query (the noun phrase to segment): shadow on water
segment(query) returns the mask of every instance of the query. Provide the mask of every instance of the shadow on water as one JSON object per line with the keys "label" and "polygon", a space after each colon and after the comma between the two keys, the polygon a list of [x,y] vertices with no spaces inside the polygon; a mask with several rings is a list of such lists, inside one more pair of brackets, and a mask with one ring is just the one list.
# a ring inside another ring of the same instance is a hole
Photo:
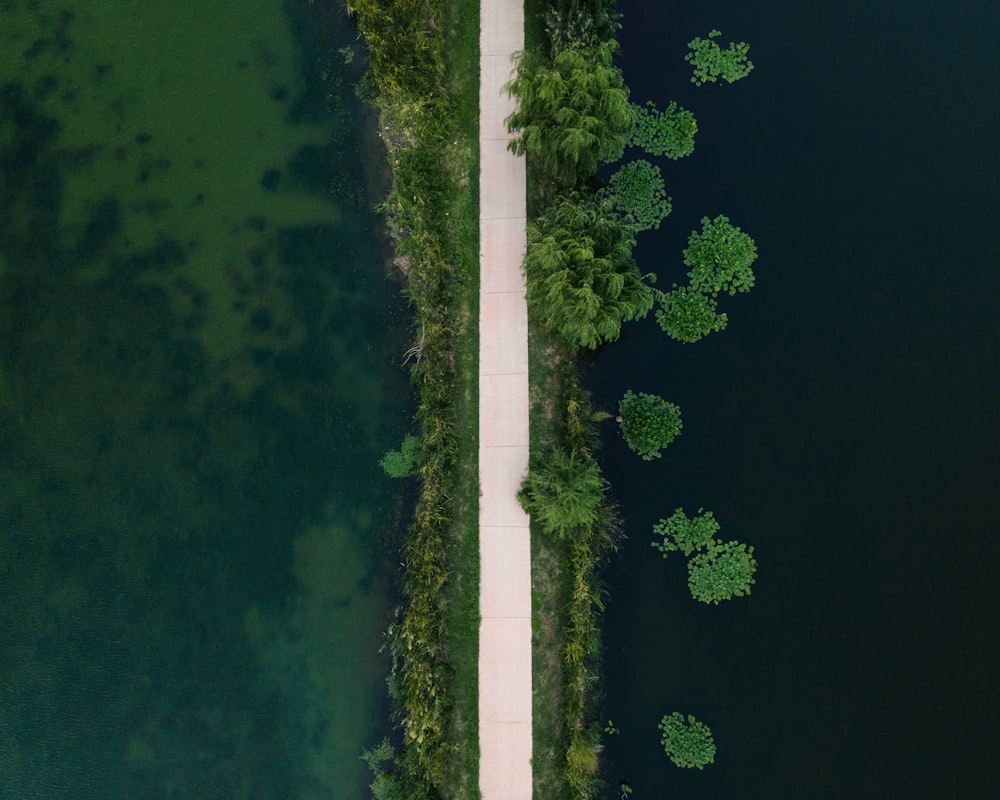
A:
{"label": "shadow on water", "polygon": [[379,472],[376,459],[398,442],[405,418],[405,375],[398,369],[406,317],[378,254],[365,163],[380,156],[364,135],[368,120],[353,95],[354,70],[335,49],[354,40],[343,14],[263,0],[208,9],[192,1],[124,11],[118,4],[64,3],[61,10],[8,3],[0,36],[0,378],[0,583],[5,593],[0,618],[0,799],[363,797],[366,777],[358,753],[383,734],[385,660],[376,653],[395,593],[384,561],[401,508],[397,490]]}

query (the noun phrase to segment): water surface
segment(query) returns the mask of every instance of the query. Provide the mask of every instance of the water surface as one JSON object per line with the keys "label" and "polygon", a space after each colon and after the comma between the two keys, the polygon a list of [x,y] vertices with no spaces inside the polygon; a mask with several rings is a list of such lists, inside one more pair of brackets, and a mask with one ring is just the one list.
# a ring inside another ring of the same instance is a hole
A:
{"label": "water surface", "polygon": [[[613,426],[606,429],[604,463],[627,522],[628,543],[610,571],[606,713],[623,732],[607,741],[613,779],[628,778],[638,797],[728,798],[991,798],[1000,779],[995,759],[1000,590],[996,574],[1000,520],[996,495],[1000,441],[997,298],[1000,241],[995,233],[1000,198],[999,7],[992,2],[699,3],[696,8],[623,2],[623,67],[635,100],[677,101],[696,112],[700,130],[692,158],[662,164],[675,211],[659,231],[640,235],[640,268],[658,273],[661,287],[685,280],[681,252],[701,216],[727,215],[758,241],[757,285],[749,295],[722,300],[730,328],[691,346],[672,342],[648,318],[599,355],[587,379],[601,404],[612,408],[626,388],[658,393],[682,406],[684,434],[652,465],[628,452]],[[724,536],[754,544],[760,567],[752,596],[713,608],[690,599],[682,559],[663,560],[650,546],[652,523],[677,507],[714,509]],[[686,42],[714,28],[751,44],[754,73],[733,86],[693,87],[683,57]],[[710,723],[718,746],[717,762],[702,773],[677,770],[663,755],[656,726],[660,716],[677,709]]]}
{"label": "water surface", "polygon": [[373,125],[352,91],[362,58],[343,12],[296,2],[0,2],[0,561],[0,798],[317,798],[366,796],[360,750],[385,733],[384,659],[377,651],[393,597],[383,558],[399,511],[396,489],[378,472],[377,457],[400,438],[406,378],[398,368],[405,326],[396,285],[386,280],[370,193],[379,156],[366,133]]}

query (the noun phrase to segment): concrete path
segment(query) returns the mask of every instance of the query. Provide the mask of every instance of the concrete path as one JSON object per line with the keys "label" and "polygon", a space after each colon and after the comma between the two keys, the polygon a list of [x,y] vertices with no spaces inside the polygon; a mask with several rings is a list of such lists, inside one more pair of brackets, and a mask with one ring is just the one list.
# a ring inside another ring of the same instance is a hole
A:
{"label": "concrete path", "polygon": [[481,0],[480,171],[480,337],[479,416],[481,616],[479,651],[479,690],[480,788],[483,800],[532,800],[531,570],[529,520],[515,498],[529,461],[528,370],[526,289],[521,264],[525,249],[526,184],[524,160],[509,153],[505,119],[514,109],[513,101],[501,91],[512,75],[511,54],[523,48],[523,0]]}

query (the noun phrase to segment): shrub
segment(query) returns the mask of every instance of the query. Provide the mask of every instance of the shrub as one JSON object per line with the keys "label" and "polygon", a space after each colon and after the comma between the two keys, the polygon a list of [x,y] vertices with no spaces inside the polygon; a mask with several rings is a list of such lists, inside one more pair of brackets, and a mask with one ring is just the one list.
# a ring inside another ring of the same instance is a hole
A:
{"label": "shrub", "polygon": [[550,60],[536,53],[522,51],[517,58],[517,75],[506,87],[508,92],[518,100],[517,109],[507,120],[508,130],[518,133],[510,142],[511,150],[520,155],[531,154],[550,177],[570,188],[590,178],[600,163],[610,163],[621,158],[625,143],[634,125],[634,113],[620,69],[612,61],[619,45],[613,39],[589,46],[573,47],[556,52]]}
{"label": "shrub", "polygon": [[539,523],[546,534],[561,540],[598,521],[600,507],[604,500],[605,484],[596,461],[589,457],[559,449],[551,449],[531,465],[518,497],[526,512]]}
{"label": "shrub", "polygon": [[558,333],[574,348],[596,349],[601,343],[618,339],[623,322],[644,317],[655,303],[653,290],[645,281],[632,256],[635,230],[611,208],[609,201],[586,193],[570,192],[559,196],[538,220],[528,224],[525,269],[527,281],[527,300],[532,311],[546,327]]}

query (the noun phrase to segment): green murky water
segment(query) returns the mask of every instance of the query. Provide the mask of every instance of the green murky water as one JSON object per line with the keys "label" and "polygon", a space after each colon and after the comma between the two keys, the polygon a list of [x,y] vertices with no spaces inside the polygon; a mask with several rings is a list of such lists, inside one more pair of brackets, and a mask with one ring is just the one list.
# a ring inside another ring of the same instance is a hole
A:
{"label": "green murky water", "polygon": [[352,798],[364,796],[365,773],[358,752],[384,733],[384,658],[376,653],[394,595],[383,565],[399,510],[398,489],[379,474],[377,457],[397,442],[407,416],[405,375],[397,368],[405,330],[396,286],[386,280],[368,191],[379,159],[364,137],[370,125],[352,91],[361,60],[348,57],[356,42],[342,11],[297,0],[176,0],[166,3],[0,0],[0,689],[0,798]]}

